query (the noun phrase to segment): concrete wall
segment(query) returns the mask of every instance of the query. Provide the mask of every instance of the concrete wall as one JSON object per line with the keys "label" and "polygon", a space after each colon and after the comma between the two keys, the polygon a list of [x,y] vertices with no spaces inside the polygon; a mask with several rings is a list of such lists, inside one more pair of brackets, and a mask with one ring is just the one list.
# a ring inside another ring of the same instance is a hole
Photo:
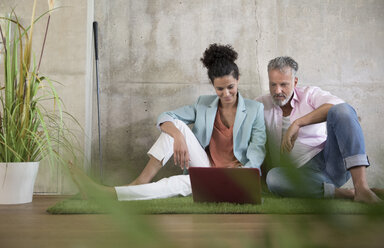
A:
{"label": "concrete wall", "polygon": [[[159,135],[159,131],[155,128],[156,118],[161,112],[192,103],[202,94],[213,94],[214,92],[208,80],[205,70],[199,60],[208,44],[215,42],[232,44],[240,55],[238,62],[241,73],[240,91],[249,98],[261,94],[260,80],[257,72],[258,64],[256,46],[260,34],[253,29],[259,25],[256,16],[257,5],[255,2],[239,1],[239,6],[234,9],[235,1],[98,1],[95,4],[95,20],[99,22],[100,30],[100,64],[102,92],[101,96],[102,106],[102,135],[107,183],[131,181],[141,170],[147,161],[147,151]],[[176,173],[180,173],[180,169],[170,167],[161,172],[159,177]],[[218,3],[223,4],[218,11]]]}
{"label": "concrete wall", "polygon": [[[147,160],[146,152],[160,133],[155,127],[156,118],[161,112],[194,102],[198,95],[214,93],[199,59],[210,43],[232,44],[239,54],[238,64],[241,72],[240,90],[247,98],[254,98],[268,91],[267,64],[271,58],[282,55],[290,55],[299,62],[299,85],[317,85],[341,97],[354,106],[358,112],[366,138],[367,151],[373,165],[369,170],[368,176],[372,186],[384,186],[384,158],[382,154],[384,135],[380,124],[384,122],[382,103],[383,86],[384,40],[383,24],[384,0],[273,0],[196,0],[192,1],[178,0],[113,0],[83,1],[63,0],[60,5],[70,6],[56,11],[48,38],[48,48],[42,69],[66,86],[61,91],[70,112],[74,114],[83,125],[92,122],[92,141],[93,173],[97,176],[99,171],[97,160],[97,131],[95,90],[93,89],[93,106],[86,107],[85,99],[90,88],[86,88],[86,78],[93,76],[86,70],[87,58],[86,50],[90,48],[87,15],[94,11],[94,19],[99,22],[101,105],[101,123],[103,155],[104,183],[111,185],[128,183],[140,172]],[[29,21],[31,1],[17,0],[17,12]],[[162,170],[157,178],[181,172],[176,168],[169,166]],[[1,12],[14,5],[14,1],[4,0],[0,2]],[[62,182],[57,192],[67,192],[68,182]],[[39,1],[40,11],[45,7],[46,1]],[[50,187],[51,183],[42,180],[42,187]]]}
{"label": "concrete wall", "polygon": [[[356,108],[365,135],[367,152],[372,166],[368,171],[368,178],[372,185],[384,186],[384,162],[383,147],[384,134],[381,130],[381,124],[384,119],[384,109],[380,106],[383,102],[382,96],[384,89],[383,85],[384,41],[384,32],[383,28],[384,18],[382,14],[384,10],[384,1],[350,1],[346,0],[324,1],[306,1],[302,0],[286,1],[276,1],[274,8],[270,12],[270,16],[274,16],[272,23],[267,23],[263,26],[262,34],[269,30],[275,33],[275,38],[270,41],[276,47],[272,50],[271,57],[287,54],[295,58],[299,64],[299,85],[316,85],[337,95]],[[263,90],[267,89],[267,80],[262,80]],[[258,49],[264,49],[260,45]]]}
{"label": "concrete wall", "polygon": [[[146,152],[159,134],[154,125],[157,117],[161,112],[194,102],[198,95],[213,93],[204,69],[199,60],[205,48],[212,42],[232,44],[239,54],[238,64],[241,72],[240,90],[246,97],[253,98],[268,91],[267,64],[272,57],[289,55],[296,59],[300,65],[299,74],[299,85],[317,85],[343,98],[357,109],[366,136],[368,153],[373,166],[368,175],[373,185],[384,185],[383,173],[384,167],[382,151],[384,135],[378,123],[383,122],[383,109],[380,105],[384,88],[380,86],[384,73],[381,66],[384,62],[383,47],[384,1],[346,0],[325,1],[285,0],[270,1],[266,0],[249,1],[245,0],[206,0],[184,1],[180,0],[108,1],[95,2],[95,19],[100,24],[101,50],[100,58],[102,93],[102,136],[107,182],[111,183],[131,181],[147,162]],[[169,175],[180,171],[164,168],[160,176]]]}

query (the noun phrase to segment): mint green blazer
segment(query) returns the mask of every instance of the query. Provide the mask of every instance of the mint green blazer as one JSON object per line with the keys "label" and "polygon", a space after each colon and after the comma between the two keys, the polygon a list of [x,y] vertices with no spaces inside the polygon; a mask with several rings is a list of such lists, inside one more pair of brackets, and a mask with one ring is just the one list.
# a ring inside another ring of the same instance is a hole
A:
{"label": "mint green blazer", "polygon": [[[264,120],[264,109],[263,104],[249,99],[244,99],[238,92],[238,105],[233,130],[233,148],[235,157],[242,163],[244,167],[258,168],[259,169],[265,157],[265,150],[266,134]],[[219,99],[218,95],[208,95],[199,97],[195,104],[179,108],[175,110],[162,113],[158,119],[157,124],[158,128],[162,122],[171,121],[176,119],[180,120],[187,124],[194,124],[192,130],[201,145],[204,149],[209,145],[212,134],[215,119],[218,107]]]}

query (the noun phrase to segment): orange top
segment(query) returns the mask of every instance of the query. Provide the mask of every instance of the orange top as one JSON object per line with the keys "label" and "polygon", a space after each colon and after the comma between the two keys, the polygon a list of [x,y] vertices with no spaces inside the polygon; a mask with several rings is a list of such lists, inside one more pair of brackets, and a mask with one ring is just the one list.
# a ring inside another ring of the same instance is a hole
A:
{"label": "orange top", "polygon": [[214,167],[237,167],[242,166],[240,162],[235,158],[233,151],[233,125],[229,129],[223,124],[221,120],[219,111],[217,111],[215,120],[212,134],[209,146],[209,152],[208,152],[211,162]]}

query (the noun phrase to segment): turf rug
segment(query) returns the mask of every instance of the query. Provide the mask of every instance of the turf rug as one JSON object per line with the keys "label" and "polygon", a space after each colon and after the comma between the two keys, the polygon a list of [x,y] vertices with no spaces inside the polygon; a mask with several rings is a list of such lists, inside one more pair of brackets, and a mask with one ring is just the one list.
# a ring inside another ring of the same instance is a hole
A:
{"label": "turf rug", "polygon": [[129,211],[135,210],[135,212],[143,214],[367,214],[371,213],[384,214],[384,204],[368,204],[358,203],[347,200],[325,199],[311,199],[281,198],[268,195],[263,197],[263,203],[259,205],[247,204],[217,203],[194,203],[192,197],[179,197],[163,199],[135,201],[115,202],[112,204],[105,203],[99,204],[97,202],[81,200],[76,197],[68,198],[57,203],[53,206],[47,209],[47,212],[54,214],[94,214],[109,213],[114,206]]}

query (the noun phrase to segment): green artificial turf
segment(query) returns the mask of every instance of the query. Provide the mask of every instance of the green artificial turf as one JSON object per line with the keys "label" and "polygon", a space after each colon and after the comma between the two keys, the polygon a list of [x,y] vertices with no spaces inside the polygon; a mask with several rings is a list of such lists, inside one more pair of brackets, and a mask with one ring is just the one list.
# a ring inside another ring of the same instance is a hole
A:
{"label": "green artificial turf", "polygon": [[271,195],[263,196],[263,203],[259,205],[245,204],[217,203],[194,203],[192,197],[179,197],[164,199],[137,201],[114,202],[113,204],[99,204],[95,202],[81,200],[75,197],[63,200],[48,209],[47,212],[54,214],[86,214],[109,213],[113,207],[117,207],[144,214],[362,214],[377,213],[384,214],[384,204],[378,204],[371,205],[353,202],[348,200],[324,199],[308,199],[286,198],[279,198]]}

